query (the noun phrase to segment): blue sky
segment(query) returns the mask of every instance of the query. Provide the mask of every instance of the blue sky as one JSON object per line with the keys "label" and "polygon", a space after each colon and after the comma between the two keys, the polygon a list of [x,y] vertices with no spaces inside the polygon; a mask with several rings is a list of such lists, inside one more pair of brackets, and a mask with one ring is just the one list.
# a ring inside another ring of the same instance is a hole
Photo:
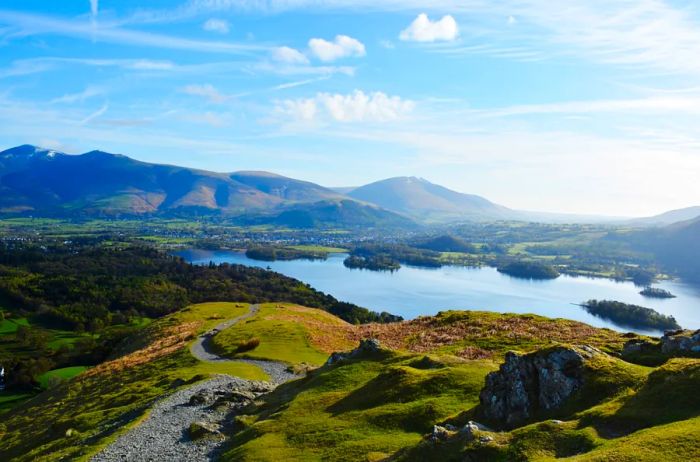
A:
{"label": "blue sky", "polygon": [[0,6],[0,149],[29,142],[75,154],[94,149],[124,153],[143,161],[172,163],[220,171],[267,170],[332,186],[358,185],[392,176],[416,175],[466,193],[479,194],[504,205],[523,209],[617,215],[646,215],[700,203],[700,7],[692,3],[655,0],[570,0],[562,3],[545,0],[437,0],[425,3],[412,0],[275,0],[85,1],[4,0]]}

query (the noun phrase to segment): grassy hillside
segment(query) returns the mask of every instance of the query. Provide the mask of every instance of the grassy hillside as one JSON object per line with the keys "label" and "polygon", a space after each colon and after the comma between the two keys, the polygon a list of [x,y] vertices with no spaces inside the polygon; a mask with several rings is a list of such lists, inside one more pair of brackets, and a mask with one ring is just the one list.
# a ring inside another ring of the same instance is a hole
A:
{"label": "grassy hillside", "polygon": [[[283,384],[235,417],[235,426],[224,430],[229,438],[220,459],[229,461],[326,460],[544,461],[565,458],[578,461],[627,460],[697,460],[700,416],[700,359],[672,359],[655,369],[622,361],[618,356],[625,342],[635,336],[594,328],[578,322],[527,315],[450,311],[401,323],[352,325],[320,310],[284,303],[267,303],[253,316],[214,336],[213,345],[228,356],[280,360],[290,364],[319,366],[302,379]],[[186,347],[195,334],[248,311],[245,304],[211,303],[194,305],[151,324],[122,349],[122,355],[49,390],[7,414],[0,432],[0,451],[21,460],[85,459],[143,417],[156,398],[216,372],[251,378],[264,378],[261,371],[247,364],[203,364],[193,359]],[[585,384],[558,410],[534,416],[521,427],[502,432],[480,431],[473,441],[455,430],[436,442],[429,437],[435,424],[462,426],[469,420],[479,420],[479,396],[488,373],[498,369],[507,351],[548,351],[559,345],[592,345],[607,353],[591,357],[585,365]],[[378,338],[384,348],[376,351],[365,350],[331,365],[323,365],[331,351],[353,349],[361,338]],[[256,347],[243,352],[237,350],[253,338],[260,340]],[[47,428],[34,422],[50,422]]]}
{"label": "grassy hillside", "polygon": [[156,321],[124,345],[120,356],[88,370],[69,381],[51,388],[5,414],[0,429],[0,453],[12,460],[23,461],[54,461],[63,458],[70,460],[83,458],[93,453],[139,420],[158,397],[174,392],[179,387],[207,378],[212,374],[223,373],[250,379],[263,380],[267,377],[258,367],[247,364],[233,363],[203,363],[192,357],[187,347],[197,334],[211,328],[223,320],[239,316],[248,310],[248,304],[220,303],[206,303],[188,307],[179,312]]}
{"label": "grassy hillside", "polygon": [[[315,366],[322,365],[333,351],[341,351],[350,349],[356,345],[357,336],[355,327],[324,311],[291,304],[271,304],[262,305],[257,315],[247,320],[241,325],[237,325],[223,331],[213,339],[213,345],[221,355],[233,358],[240,357],[281,361],[294,365],[303,363]],[[261,342],[254,350],[238,353],[239,345],[252,338],[257,338]]]}

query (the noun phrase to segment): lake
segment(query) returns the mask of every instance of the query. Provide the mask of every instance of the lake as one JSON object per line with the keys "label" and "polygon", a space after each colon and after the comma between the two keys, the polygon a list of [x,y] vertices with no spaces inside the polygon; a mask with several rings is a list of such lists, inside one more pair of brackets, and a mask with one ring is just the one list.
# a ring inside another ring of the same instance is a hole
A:
{"label": "lake", "polygon": [[230,251],[184,250],[176,254],[195,264],[222,263],[240,264],[271,269],[304,282],[343,301],[350,302],[377,311],[385,311],[411,319],[421,315],[430,315],[449,309],[477,310],[518,313],[533,313],[550,317],[559,317],[577,320],[599,327],[607,327],[622,331],[636,330],[617,326],[608,321],[592,316],[576,304],[592,299],[608,299],[645,306],[674,317],[684,328],[700,328],[700,288],[677,281],[664,281],[654,286],[668,290],[678,297],[671,299],[656,299],[643,297],[638,292],[642,289],[629,282],[617,282],[610,279],[562,276],[554,280],[536,281],[514,278],[497,272],[494,267],[472,268],[448,266],[437,269],[430,269],[405,266],[393,273],[346,268],[342,263],[347,254],[331,254],[326,261],[301,260],[266,262],[249,259],[243,253]]}

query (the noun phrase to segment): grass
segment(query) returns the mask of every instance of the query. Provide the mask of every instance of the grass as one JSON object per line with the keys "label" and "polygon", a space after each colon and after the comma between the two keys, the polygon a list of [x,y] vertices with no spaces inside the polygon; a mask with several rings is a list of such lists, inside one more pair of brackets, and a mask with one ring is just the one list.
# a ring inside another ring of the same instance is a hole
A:
{"label": "grass", "polygon": [[344,253],[348,252],[348,249],[344,248],[337,247],[333,247],[318,245],[292,245],[294,246],[289,246],[290,248],[303,251],[325,253]]}
{"label": "grass", "polygon": [[[678,461],[697,460],[700,456],[700,398],[695,391],[700,383],[700,361],[692,359],[676,359],[657,369],[639,367],[614,359],[605,359],[589,365],[587,384],[572,404],[562,410],[564,422],[541,421],[507,432],[489,434],[495,441],[487,446],[476,441],[469,442],[459,435],[455,435],[445,443],[433,444],[422,442],[399,453],[395,460],[413,461],[424,460],[456,461],[467,460],[486,460],[498,462],[515,461],[549,461],[561,458],[578,462],[601,461]],[[590,407],[580,411],[577,406]]]}
{"label": "grass", "polygon": [[464,361],[454,358],[435,358],[444,367],[421,369],[421,356],[383,351],[376,355],[344,362],[336,366],[326,366],[311,372],[307,378],[281,386],[273,394],[269,395],[257,414],[241,418],[247,425],[234,436],[229,450],[224,453],[222,460],[380,460],[404,447],[416,444],[434,423],[476,404],[484,376],[497,365],[490,361]]}
{"label": "grass", "polygon": [[527,352],[557,344],[588,344],[612,353],[619,353],[628,339],[621,334],[612,330],[595,328],[580,322],[562,319],[555,319],[529,314],[524,315],[475,311],[446,311],[430,317],[422,317],[402,323],[360,325],[361,336],[378,338],[383,344],[393,349],[418,353],[437,352],[459,356],[466,359],[495,358],[501,357],[509,350]]}
{"label": "grass", "polygon": [[73,366],[71,367],[66,367],[52,370],[40,375],[37,379],[42,389],[48,389],[51,379],[68,380],[78,375],[87,370],[87,366]]}
{"label": "grass", "polygon": [[16,333],[17,329],[21,326],[29,326],[29,321],[25,318],[10,318],[8,319],[3,319],[0,323],[0,335],[7,335]]}
{"label": "grass", "polygon": [[[561,409],[509,432],[489,433],[493,442],[468,441],[457,432],[445,442],[433,443],[424,438],[437,423],[462,424],[478,415],[479,396],[486,374],[498,368],[507,350],[532,351],[570,344],[589,344],[616,355],[629,336],[571,321],[528,315],[451,311],[398,324],[353,326],[322,311],[289,304],[263,304],[256,315],[214,336],[216,346],[229,355],[279,360],[294,364],[323,365],[330,351],[349,350],[363,337],[376,337],[388,348],[310,370],[306,378],[286,383],[238,416],[221,460],[354,460],[459,461],[463,460],[516,461],[549,461],[562,458],[578,462],[601,461],[697,460],[700,455],[700,359],[671,359],[658,368],[635,365],[613,356],[600,356],[585,363],[585,384]],[[248,311],[248,304],[209,303],[192,306],[145,326],[141,334],[123,349],[121,357],[93,368],[38,395],[5,414],[0,429],[0,454],[17,461],[85,460],[145,416],[156,398],[219,372],[254,379],[265,378],[263,371],[248,364],[198,362],[186,349],[197,334]],[[261,344],[247,352],[237,355],[234,349],[252,338],[258,338]]]}
{"label": "grass", "polygon": [[[181,386],[205,379],[213,374],[224,373],[255,380],[267,379],[265,373],[257,367],[249,364],[214,363],[200,362],[191,355],[187,347],[199,332],[206,331],[223,320],[239,316],[247,311],[248,304],[208,303],[191,306],[177,313],[153,322],[124,347],[119,358],[97,366],[32,398],[3,415],[3,421],[0,430],[0,453],[9,460],[25,461],[86,460],[144,416],[154,401],[162,395],[171,393]],[[70,428],[72,436],[65,436]]]}
{"label": "grass", "polygon": [[[213,338],[213,344],[219,353],[230,358],[241,357],[281,361],[294,365],[302,364],[321,365],[326,361],[330,352],[349,349],[357,344],[351,333],[354,327],[324,311],[290,304],[270,304],[262,304],[256,316],[223,331]],[[241,352],[239,346],[253,338],[259,339],[259,345],[249,351]]]}
{"label": "grass", "polygon": [[32,393],[4,391],[0,391],[0,415],[1,415],[13,408],[22,402],[23,402],[35,395]]}

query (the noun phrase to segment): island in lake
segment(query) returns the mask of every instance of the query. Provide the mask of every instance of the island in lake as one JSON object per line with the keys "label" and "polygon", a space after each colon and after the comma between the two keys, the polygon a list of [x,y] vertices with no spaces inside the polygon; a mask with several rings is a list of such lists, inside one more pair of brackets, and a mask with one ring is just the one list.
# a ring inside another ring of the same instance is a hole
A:
{"label": "island in lake", "polygon": [[676,330],[681,328],[673,316],[664,315],[652,309],[635,305],[609,300],[590,300],[581,305],[587,311],[593,315],[610,321],[621,326],[625,326],[633,328],[655,330],[659,331],[670,330]]}
{"label": "island in lake", "polygon": [[496,267],[498,272],[514,277],[529,279],[534,279],[545,280],[558,278],[560,274],[553,266],[539,262],[523,261],[514,261]]}
{"label": "island in lake", "polygon": [[676,298],[676,296],[670,292],[666,290],[658,288],[646,287],[645,289],[639,292],[642,296],[653,298]]}

